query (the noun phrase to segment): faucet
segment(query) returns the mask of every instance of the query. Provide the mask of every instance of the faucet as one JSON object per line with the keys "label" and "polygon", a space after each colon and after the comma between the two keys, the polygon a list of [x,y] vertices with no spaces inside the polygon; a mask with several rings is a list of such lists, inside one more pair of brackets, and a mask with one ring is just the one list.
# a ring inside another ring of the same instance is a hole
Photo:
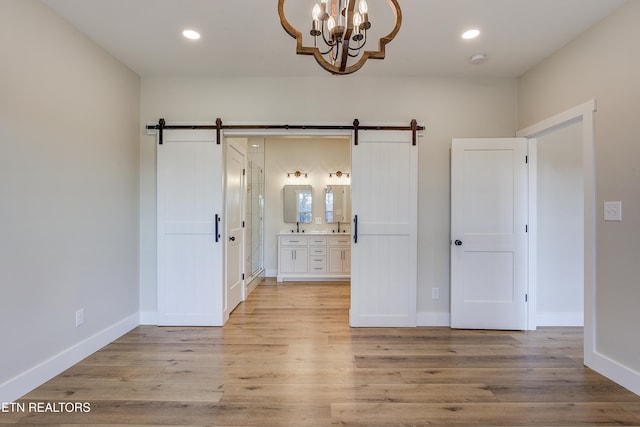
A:
{"label": "faucet", "polygon": [[299,222],[296,222],[296,232],[299,233],[300,231],[299,226]]}
{"label": "faucet", "polygon": [[337,231],[339,234],[340,230],[340,221],[337,222],[338,226]]}

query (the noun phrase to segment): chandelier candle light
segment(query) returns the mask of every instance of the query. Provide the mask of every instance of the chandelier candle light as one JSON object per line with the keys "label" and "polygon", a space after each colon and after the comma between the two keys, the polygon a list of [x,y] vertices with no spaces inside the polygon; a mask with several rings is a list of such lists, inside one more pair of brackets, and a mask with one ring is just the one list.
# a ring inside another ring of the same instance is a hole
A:
{"label": "chandelier candle light", "polygon": [[[334,74],[350,74],[360,69],[369,58],[378,59],[385,59],[385,47],[395,36],[399,30],[401,23],[401,12],[397,0],[386,0],[395,15],[395,24],[391,32],[379,40],[378,51],[363,50],[367,42],[367,32],[371,27],[368,11],[368,5],[366,0],[322,0],[313,7],[311,14],[312,20],[310,34],[313,38],[314,47],[304,47],[302,33],[291,26],[284,14],[284,6],[285,0],[278,0],[278,11],[282,25],[287,32],[297,40],[297,54],[313,55],[318,63],[326,70]],[[356,11],[356,2],[358,6]]]}

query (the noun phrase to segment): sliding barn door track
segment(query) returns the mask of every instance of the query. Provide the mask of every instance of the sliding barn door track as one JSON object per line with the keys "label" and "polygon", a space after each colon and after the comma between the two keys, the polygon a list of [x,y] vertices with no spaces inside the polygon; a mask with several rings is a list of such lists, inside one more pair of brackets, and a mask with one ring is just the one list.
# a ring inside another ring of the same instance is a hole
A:
{"label": "sliding barn door track", "polygon": [[159,133],[158,143],[163,145],[163,131],[172,129],[215,130],[217,144],[221,144],[221,131],[225,129],[240,130],[258,130],[262,129],[269,130],[350,130],[354,131],[354,145],[358,145],[358,131],[363,130],[392,131],[411,131],[413,134],[412,144],[417,145],[417,132],[426,128],[418,125],[416,119],[412,119],[409,126],[360,125],[358,118],[354,120],[352,125],[267,125],[259,124],[225,125],[220,118],[216,119],[215,124],[207,125],[171,124],[167,124],[164,118],[158,120],[158,124],[145,126],[147,130],[157,130]]}

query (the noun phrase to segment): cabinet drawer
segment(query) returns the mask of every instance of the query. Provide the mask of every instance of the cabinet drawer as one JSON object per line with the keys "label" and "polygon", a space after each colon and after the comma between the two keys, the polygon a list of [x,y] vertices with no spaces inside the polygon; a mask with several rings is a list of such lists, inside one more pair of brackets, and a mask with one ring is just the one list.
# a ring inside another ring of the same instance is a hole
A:
{"label": "cabinet drawer", "polygon": [[309,272],[311,273],[315,273],[326,272],[326,256],[315,256],[311,255],[309,259],[309,265],[310,267]]}
{"label": "cabinet drawer", "polygon": [[325,256],[327,252],[326,251],[326,247],[310,247],[309,250],[310,255],[323,256]]}
{"label": "cabinet drawer", "polygon": [[351,241],[350,235],[347,235],[343,236],[335,236],[329,237],[329,245],[332,246],[349,246]]}
{"label": "cabinet drawer", "polygon": [[326,246],[326,237],[309,237],[309,245],[312,246]]}
{"label": "cabinet drawer", "polygon": [[280,239],[280,244],[283,246],[306,246],[308,245],[308,241],[306,236],[281,236]]}

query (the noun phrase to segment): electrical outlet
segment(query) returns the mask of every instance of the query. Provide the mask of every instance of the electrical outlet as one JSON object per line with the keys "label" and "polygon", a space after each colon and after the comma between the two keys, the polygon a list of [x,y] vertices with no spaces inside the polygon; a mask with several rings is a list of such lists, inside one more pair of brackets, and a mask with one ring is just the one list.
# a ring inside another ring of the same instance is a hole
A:
{"label": "electrical outlet", "polygon": [[316,217],[315,220],[315,224],[319,225],[322,224],[322,218],[320,217]]}
{"label": "electrical outlet", "polygon": [[614,201],[612,202],[604,202],[604,221],[622,221],[622,201]]}
{"label": "electrical outlet", "polygon": [[78,309],[75,314],[75,321],[76,327],[78,327],[84,323],[84,309]]}
{"label": "electrical outlet", "polygon": [[440,298],[440,289],[436,287],[432,288],[432,299],[435,300],[439,300]]}

